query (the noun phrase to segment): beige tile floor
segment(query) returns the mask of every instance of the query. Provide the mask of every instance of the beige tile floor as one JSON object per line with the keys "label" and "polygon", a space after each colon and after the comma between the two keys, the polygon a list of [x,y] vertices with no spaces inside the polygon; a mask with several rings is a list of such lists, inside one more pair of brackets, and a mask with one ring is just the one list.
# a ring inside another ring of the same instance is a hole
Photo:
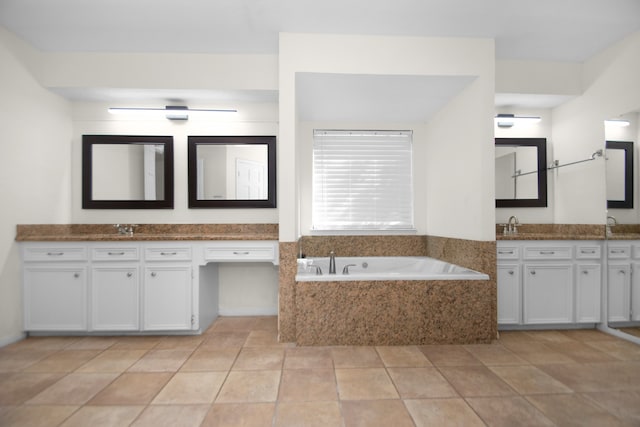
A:
{"label": "beige tile floor", "polygon": [[238,318],[219,318],[203,335],[183,337],[167,336],[139,337],[33,337],[0,349],[0,426],[119,426],[323,426],[395,426],[640,426],[640,347],[595,330],[503,332],[497,342],[487,345],[452,345],[380,347],[297,347],[276,341],[276,319],[272,317]]}

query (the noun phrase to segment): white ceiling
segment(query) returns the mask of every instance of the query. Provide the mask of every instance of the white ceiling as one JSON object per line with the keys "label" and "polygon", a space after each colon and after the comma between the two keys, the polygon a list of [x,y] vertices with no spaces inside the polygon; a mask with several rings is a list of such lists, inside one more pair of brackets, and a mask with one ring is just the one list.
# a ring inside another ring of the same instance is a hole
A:
{"label": "white ceiling", "polygon": [[40,49],[48,51],[164,52],[241,53],[278,53],[278,32],[465,37],[487,37],[496,39],[496,58],[583,61],[622,37],[640,29],[640,2],[635,0],[321,0],[56,0],[0,0],[0,24]]}
{"label": "white ceiling", "polygon": [[[496,58],[582,62],[615,42],[640,29],[640,0],[320,0],[0,0],[0,24],[42,51],[69,52],[105,52],[278,53],[278,32],[465,37],[486,37],[496,39]],[[306,97],[301,97],[301,111],[307,117],[337,114],[339,108],[351,113],[354,119],[368,111],[370,118],[386,102],[386,117],[403,113],[394,100],[407,91],[412,91],[411,108],[405,105],[405,118],[413,111],[437,108],[465,85],[464,79],[419,78],[379,76],[359,79],[357,86],[350,77],[309,75],[298,80]],[[168,100],[175,99],[216,102],[231,99],[265,102],[278,100],[275,92],[198,91],[191,93],[164,91],[145,91],[90,89],[61,89],[59,93],[71,99],[100,100]],[[510,95],[509,99],[497,95],[496,104],[548,108],[567,99]],[[345,102],[339,106],[312,107],[321,103],[328,88],[334,91],[341,90]],[[433,99],[433,105],[420,98]]]}

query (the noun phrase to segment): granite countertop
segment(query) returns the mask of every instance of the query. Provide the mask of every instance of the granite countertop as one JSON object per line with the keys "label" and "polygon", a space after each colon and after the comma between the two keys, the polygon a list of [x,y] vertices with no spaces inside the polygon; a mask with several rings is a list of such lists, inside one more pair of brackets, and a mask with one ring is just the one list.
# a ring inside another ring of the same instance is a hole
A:
{"label": "granite countertop", "polygon": [[610,240],[640,240],[640,224],[617,224],[619,225],[610,226],[610,232],[607,237]]}
{"label": "granite countertop", "polygon": [[605,240],[605,227],[602,225],[580,224],[522,224],[517,227],[518,232],[514,234],[503,235],[503,225],[496,225],[496,240]]}
{"label": "granite countertop", "polygon": [[17,225],[16,241],[193,241],[216,240],[279,240],[278,224],[139,224],[132,235],[119,234],[113,224],[40,224],[38,225]]}

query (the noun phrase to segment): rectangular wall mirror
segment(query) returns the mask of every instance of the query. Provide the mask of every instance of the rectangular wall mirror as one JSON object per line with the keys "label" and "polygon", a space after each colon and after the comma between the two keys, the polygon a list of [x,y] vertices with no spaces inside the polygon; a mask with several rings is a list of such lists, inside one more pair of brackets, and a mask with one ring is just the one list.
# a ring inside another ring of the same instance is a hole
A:
{"label": "rectangular wall mirror", "polygon": [[89,135],[83,135],[82,168],[82,209],[153,209],[174,208],[173,146],[173,136]]}
{"label": "rectangular wall mirror", "polygon": [[626,209],[633,209],[634,203],[634,192],[633,177],[634,173],[633,150],[633,141],[606,141],[606,156],[607,208]]}
{"label": "rectangular wall mirror", "polygon": [[547,207],[547,195],[546,138],[495,138],[495,175],[496,207]]}
{"label": "rectangular wall mirror", "polygon": [[275,136],[188,136],[188,154],[189,208],[276,208],[276,169]]}

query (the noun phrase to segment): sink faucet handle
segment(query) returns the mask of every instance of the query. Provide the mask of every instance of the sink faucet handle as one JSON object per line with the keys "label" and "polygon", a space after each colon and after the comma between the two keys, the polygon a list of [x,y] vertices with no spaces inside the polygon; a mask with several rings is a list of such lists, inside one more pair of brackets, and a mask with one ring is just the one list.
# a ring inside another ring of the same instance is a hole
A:
{"label": "sink faucet handle", "polygon": [[349,273],[349,267],[354,266],[358,266],[355,264],[348,264],[344,266],[342,273],[344,275],[348,275]]}

